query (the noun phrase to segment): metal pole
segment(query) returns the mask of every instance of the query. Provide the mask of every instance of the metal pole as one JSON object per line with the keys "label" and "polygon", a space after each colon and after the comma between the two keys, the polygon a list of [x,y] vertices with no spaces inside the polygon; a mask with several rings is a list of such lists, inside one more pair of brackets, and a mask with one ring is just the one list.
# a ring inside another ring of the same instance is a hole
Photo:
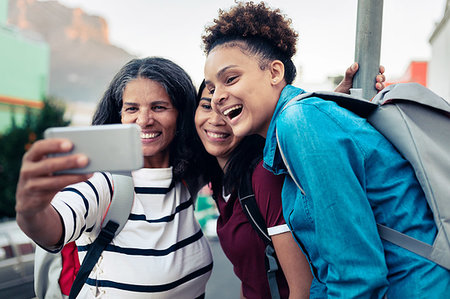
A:
{"label": "metal pole", "polygon": [[370,99],[376,95],[377,91],[375,88],[375,80],[376,76],[379,72],[380,58],[381,40],[383,5],[383,0],[358,0],[357,21],[355,52],[355,60],[359,65],[359,69],[354,78],[353,85],[353,89],[361,89],[361,96],[366,99]]}

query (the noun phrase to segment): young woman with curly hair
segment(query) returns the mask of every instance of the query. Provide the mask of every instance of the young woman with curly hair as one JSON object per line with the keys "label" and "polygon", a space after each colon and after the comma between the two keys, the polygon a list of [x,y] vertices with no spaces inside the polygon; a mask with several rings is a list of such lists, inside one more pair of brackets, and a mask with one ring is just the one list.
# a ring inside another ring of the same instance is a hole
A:
{"label": "young woman with curly hair", "polygon": [[294,178],[286,176],[282,193],[283,215],[295,239],[309,261],[314,278],[310,296],[349,298],[361,297],[366,298],[443,298],[450,294],[450,272],[411,252],[380,239],[375,223],[380,223],[428,243],[432,242],[437,231],[430,211],[410,164],[395,150],[389,142],[363,119],[331,102],[315,97],[285,105],[295,96],[306,91],[291,85],[296,73],[292,58],[296,51],[297,34],[291,27],[291,22],[277,9],[268,8],[264,3],[257,4],[250,2],[237,4],[228,11],[220,11],[213,24],[206,28],[203,38],[206,55],[205,76],[206,87],[211,95],[213,108],[231,127],[237,138],[257,133],[266,139],[264,153],[264,166],[276,174],[288,174],[280,153],[280,148]]}

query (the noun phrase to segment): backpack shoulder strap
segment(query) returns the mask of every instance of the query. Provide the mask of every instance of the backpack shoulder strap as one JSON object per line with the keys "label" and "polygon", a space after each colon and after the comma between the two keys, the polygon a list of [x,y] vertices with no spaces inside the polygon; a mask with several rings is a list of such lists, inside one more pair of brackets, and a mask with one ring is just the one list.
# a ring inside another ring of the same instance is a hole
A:
{"label": "backpack shoulder strap", "polygon": [[112,174],[114,188],[113,195],[110,206],[103,220],[102,229],[106,227],[111,220],[119,225],[114,235],[115,236],[122,230],[128,219],[133,205],[134,200],[134,186],[133,179],[130,172],[117,172]]}
{"label": "backpack shoulder strap", "polygon": [[97,262],[101,254],[106,247],[112,240],[122,229],[127,221],[134,201],[134,183],[130,172],[125,172],[121,173],[112,173],[114,189],[110,206],[105,216],[99,236],[96,239],[90,246],[88,250],[78,273],[75,279],[70,292],[69,298],[76,298],[82,288],[94,266]]}
{"label": "backpack shoulder strap", "polygon": [[340,106],[344,108],[353,112],[361,117],[366,118],[371,114],[377,109],[379,105],[365,99],[344,93],[324,91],[318,91],[314,92],[303,93],[291,99],[283,108],[283,110],[293,102],[301,100],[312,97],[317,97],[326,100],[336,102]]}
{"label": "backpack shoulder strap", "polygon": [[[313,97],[319,98],[337,103],[339,106],[351,111],[361,117],[367,118],[375,112],[379,105],[362,98],[347,94],[337,92],[323,91],[317,91],[313,92],[309,92],[300,94],[290,100],[283,106],[282,111],[292,104],[294,102],[302,100]],[[305,192],[299,183],[295,180],[290,167],[281,148],[278,135],[278,131],[276,129],[275,134],[276,132],[277,147],[284,163],[290,176],[303,195]]]}
{"label": "backpack shoulder strap", "polygon": [[273,242],[268,234],[267,227],[265,221],[257,204],[253,190],[252,185],[252,172],[248,171],[242,179],[238,192],[239,200],[245,214],[253,228],[255,230],[266,246]]}
{"label": "backpack shoulder strap", "polygon": [[276,273],[278,269],[278,262],[275,255],[275,252],[271,238],[268,233],[266,223],[257,204],[252,186],[252,175],[253,171],[247,171],[241,180],[240,186],[238,192],[239,201],[246,216],[249,222],[258,235],[263,241],[266,247],[265,250],[265,266],[267,274],[269,286],[271,294],[271,298],[280,298],[280,295],[276,278]]}

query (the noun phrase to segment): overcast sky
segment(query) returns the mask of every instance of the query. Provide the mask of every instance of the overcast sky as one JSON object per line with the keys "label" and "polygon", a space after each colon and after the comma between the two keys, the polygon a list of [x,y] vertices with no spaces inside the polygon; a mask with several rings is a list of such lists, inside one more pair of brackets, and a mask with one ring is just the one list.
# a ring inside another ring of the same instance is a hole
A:
{"label": "overcast sky", "polygon": [[[80,7],[89,14],[103,16],[108,24],[111,43],[139,56],[163,56],[173,60],[187,70],[197,85],[203,77],[203,65],[205,57],[201,49],[201,35],[205,26],[216,17],[218,8],[226,9],[233,5],[234,0],[117,0],[113,1],[101,0],[57,0],[65,5],[71,7]],[[301,69],[300,79],[305,82],[323,82],[327,76],[343,74],[344,70],[353,62],[355,41],[357,0],[267,0],[270,6],[279,8],[292,19],[294,28],[299,32],[298,52],[294,59],[296,66]],[[411,60],[428,60],[431,52],[428,40],[432,33],[436,22],[440,21],[444,13],[445,0],[384,0],[381,64],[385,65],[388,79],[394,79],[402,75]]]}

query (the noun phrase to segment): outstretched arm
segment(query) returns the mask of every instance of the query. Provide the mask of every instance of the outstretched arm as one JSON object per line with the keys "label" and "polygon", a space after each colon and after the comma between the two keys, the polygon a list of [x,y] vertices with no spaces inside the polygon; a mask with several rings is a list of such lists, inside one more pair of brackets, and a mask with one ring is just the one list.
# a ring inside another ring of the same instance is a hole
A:
{"label": "outstretched arm", "polygon": [[[343,79],[336,88],[335,91],[338,92],[349,94],[353,84],[353,80],[354,76],[358,70],[359,66],[355,61],[346,71]],[[381,91],[385,86],[384,87],[385,78],[384,74],[385,70],[384,66],[380,66],[379,69],[380,73],[376,76],[375,81],[375,88],[379,91]]]}
{"label": "outstretched arm", "polygon": [[53,175],[54,172],[72,168],[77,168],[86,166],[88,162],[88,158],[83,155],[73,155],[49,158],[48,155],[52,153],[61,153],[70,151],[72,147],[71,141],[59,139],[38,140],[23,157],[16,194],[16,219],[18,224],[25,233],[32,239],[41,246],[49,248],[55,246],[61,240],[63,232],[63,224],[57,211],[49,204],[56,193],[68,185],[86,180],[91,175]]}

